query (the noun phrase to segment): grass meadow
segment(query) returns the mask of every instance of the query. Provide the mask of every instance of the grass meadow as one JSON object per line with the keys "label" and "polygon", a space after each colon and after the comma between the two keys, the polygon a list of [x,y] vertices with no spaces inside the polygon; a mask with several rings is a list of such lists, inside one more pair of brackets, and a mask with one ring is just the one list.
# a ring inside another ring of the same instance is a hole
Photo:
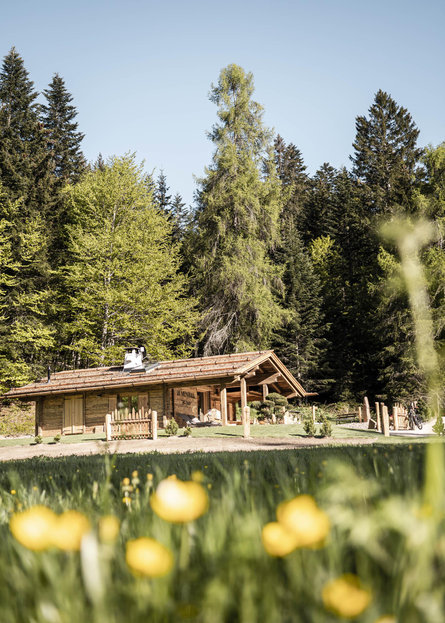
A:
{"label": "grass meadow", "polygon": [[92,623],[193,621],[198,622],[324,622],[350,620],[374,623],[443,622],[445,567],[444,495],[441,470],[442,444],[406,443],[351,447],[323,447],[274,452],[168,455],[158,454],[44,458],[2,464],[0,475],[0,620],[4,623],[64,623],[84,620]]}

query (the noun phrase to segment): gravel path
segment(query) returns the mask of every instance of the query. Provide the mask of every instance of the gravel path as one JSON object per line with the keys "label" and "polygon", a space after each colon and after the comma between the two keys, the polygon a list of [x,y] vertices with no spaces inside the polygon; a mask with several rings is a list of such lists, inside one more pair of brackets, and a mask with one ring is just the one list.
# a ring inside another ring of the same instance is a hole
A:
{"label": "gravel path", "polygon": [[245,439],[241,437],[228,439],[204,438],[187,438],[177,438],[159,439],[155,441],[147,440],[128,440],[112,442],[108,444],[101,441],[88,441],[80,443],[64,444],[0,447],[0,462],[5,461],[31,458],[40,456],[57,457],[75,455],[89,455],[105,453],[137,453],[158,452],[166,454],[173,453],[200,452],[225,452],[267,450],[290,450],[304,447],[328,445],[334,446],[370,444],[377,442],[379,438],[345,438],[341,439],[319,438],[312,439],[286,437],[282,438],[270,437]]}

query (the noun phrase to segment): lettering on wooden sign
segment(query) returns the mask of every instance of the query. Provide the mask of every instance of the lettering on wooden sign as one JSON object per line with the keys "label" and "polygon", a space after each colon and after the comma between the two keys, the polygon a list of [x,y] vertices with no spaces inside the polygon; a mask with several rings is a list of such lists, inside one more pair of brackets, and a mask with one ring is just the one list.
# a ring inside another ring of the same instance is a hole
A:
{"label": "lettering on wooden sign", "polygon": [[179,388],[174,390],[174,416],[186,416],[193,418],[198,416],[198,397],[197,390],[192,388]]}

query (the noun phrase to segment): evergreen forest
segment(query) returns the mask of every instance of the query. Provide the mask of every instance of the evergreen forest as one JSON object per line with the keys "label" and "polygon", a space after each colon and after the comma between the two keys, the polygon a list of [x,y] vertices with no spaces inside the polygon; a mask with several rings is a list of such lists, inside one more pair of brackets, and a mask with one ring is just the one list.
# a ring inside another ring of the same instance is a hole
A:
{"label": "evergreen forest", "polygon": [[409,111],[384,91],[377,92],[367,111],[358,111],[349,168],[336,169],[325,161],[314,175],[308,174],[300,148],[264,125],[262,105],[255,100],[253,75],[235,64],[222,69],[209,94],[215,109],[215,122],[208,134],[214,154],[197,183],[194,204],[188,207],[177,189],[171,190],[164,170],[149,175],[133,153],[87,162],[82,151],[83,134],[76,121],[77,109],[63,78],[56,73],[43,93],[37,93],[21,56],[13,47],[3,60],[0,76],[0,392],[45,376],[48,366],[52,371],[122,363],[124,346],[142,343],[153,360],[273,348],[308,391],[318,392],[321,400],[358,400],[366,394],[387,399],[419,398],[425,394],[425,382],[416,363],[414,330],[407,295],[400,286],[400,265],[396,246],[381,235],[382,223],[404,217],[414,224],[424,218],[434,223],[435,237],[422,250],[438,351],[445,336],[445,142],[432,147],[418,145],[419,131]]}

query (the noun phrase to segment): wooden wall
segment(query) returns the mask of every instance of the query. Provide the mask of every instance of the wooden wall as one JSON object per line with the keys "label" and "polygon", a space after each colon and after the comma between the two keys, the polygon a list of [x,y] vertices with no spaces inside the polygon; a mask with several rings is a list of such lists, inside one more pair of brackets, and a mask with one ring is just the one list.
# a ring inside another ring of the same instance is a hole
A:
{"label": "wooden wall", "polygon": [[[83,405],[84,429],[86,433],[102,432],[105,421],[105,415],[112,409],[116,408],[117,394],[85,394]],[[43,397],[37,401],[38,421],[38,430],[44,436],[53,436],[63,431],[64,401],[67,396],[56,397]],[[138,396],[138,406],[158,411],[158,426],[162,427],[163,423],[164,407],[167,415],[171,412],[171,391],[160,388],[144,392],[120,392],[124,395],[131,395]]]}

